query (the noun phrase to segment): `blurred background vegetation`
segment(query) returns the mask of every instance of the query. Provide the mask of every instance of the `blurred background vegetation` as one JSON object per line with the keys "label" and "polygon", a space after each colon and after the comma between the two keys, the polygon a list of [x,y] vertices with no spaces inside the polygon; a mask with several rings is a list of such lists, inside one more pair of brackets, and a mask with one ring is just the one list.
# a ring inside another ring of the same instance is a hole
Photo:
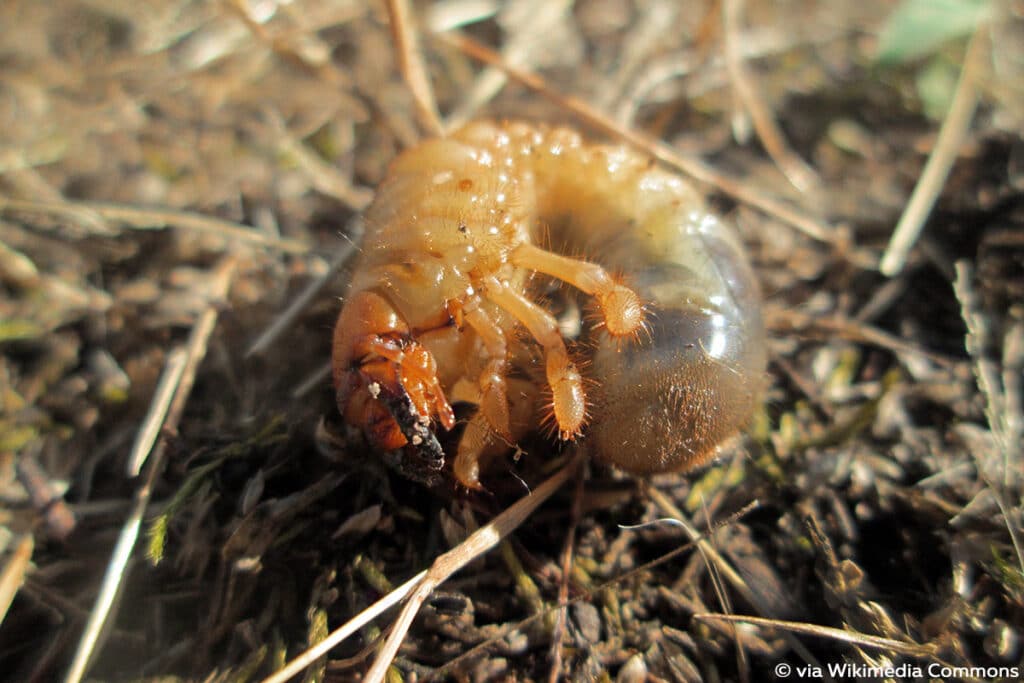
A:
{"label": "blurred background vegetation", "polygon": [[[551,86],[809,216],[817,230],[802,230],[707,187],[715,206],[737,224],[761,277],[770,336],[771,387],[751,433],[703,473],[639,481],[590,467],[577,521],[570,492],[552,502],[511,541],[455,578],[418,619],[395,665],[406,677],[525,680],[549,677],[559,586],[568,581],[570,606],[558,665],[570,680],[764,680],[776,661],[1023,666],[1021,368],[1024,363],[1024,5],[1013,0],[763,1],[443,0],[414,6],[437,98],[448,121],[487,116],[573,125],[600,139],[578,116],[479,64],[433,34],[458,30],[500,51],[507,63],[538,72]],[[391,157],[420,138],[408,89],[398,75],[386,10],[370,0],[9,1],[0,5],[0,572],[0,680],[55,680],[90,651],[92,675],[104,680],[258,680],[424,566],[535,483],[559,448],[539,437],[488,482],[490,494],[471,497],[403,481],[357,443],[338,443],[330,385],[322,373],[345,275],[335,270]],[[972,105],[922,231],[891,278],[878,264],[960,93]],[[148,480],[140,541],[118,575],[124,586],[86,648],[80,643],[124,523],[138,512],[140,483]],[[125,474],[161,376],[171,366],[188,378],[140,478]],[[377,628],[368,628],[313,667],[308,680],[357,680]],[[857,645],[775,629],[694,618],[722,611],[849,630]],[[705,532],[734,577],[696,551],[676,526],[623,530],[620,526],[680,515]],[[324,285],[273,342],[250,354],[251,344],[318,278]],[[577,522],[574,563],[563,577],[560,553],[571,521]],[[781,135],[781,154],[763,137],[766,123]]]}

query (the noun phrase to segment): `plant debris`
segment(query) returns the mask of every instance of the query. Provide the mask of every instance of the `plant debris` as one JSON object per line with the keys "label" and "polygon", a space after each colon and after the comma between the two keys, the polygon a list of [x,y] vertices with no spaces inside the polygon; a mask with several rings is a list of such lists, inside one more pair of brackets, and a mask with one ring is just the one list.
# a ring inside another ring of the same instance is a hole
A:
{"label": "plant debris", "polygon": [[[779,668],[891,667],[893,677],[1016,681],[1024,670],[1024,95],[1024,19],[1018,2],[948,0],[957,21],[914,24],[921,1],[808,2],[680,3],[671,0],[475,3],[443,0],[415,5],[415,23],[443,124],[468,117],[518,118],[577,126],[593,138],[649,139],[723,185],[700,184],[738,227],[757,267],[770,335],[770,389],[750,430],[702,472],[637,481],[590,463],[581,485],[565,487],[500,544],[427,595],[390,668],[391,680],[765,680]],[[385,4],[364,1],[15,1],[0,10],[0,681],[95,679],[262,681],[469,537],[541,483],[570,453],[539,434],[483,480],[488,492],[471,496],[403,480],[341,428],[324,365],[359,216],[394,155],[417,141],[423,117],[399,71]],[[900,267],[882,276],[879,265],[945,121],[971,44],[975,107]],[[304,680],[361,680],[395,616],[391,609],[312,662]],[[119,540],[132,527],[139,539],[123,553],[103,620],[95,615]],[[476,61],[471,44],[498,54],[509,72]],[[561,100],[521,84],[536,74]],[[168,373],[162,405],[152,399]]]}

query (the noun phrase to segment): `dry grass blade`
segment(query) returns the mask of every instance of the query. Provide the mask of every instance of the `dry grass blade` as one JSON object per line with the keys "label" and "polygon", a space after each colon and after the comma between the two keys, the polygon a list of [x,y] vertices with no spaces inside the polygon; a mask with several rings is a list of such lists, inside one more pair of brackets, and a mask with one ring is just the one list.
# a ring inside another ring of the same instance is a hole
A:
{"label": "dry grass blade", "polygon": [[250,357],[262,354],[288,329],[295,320],[309,305],[320,292],[331,282],[336,279],[341,270],[354,254],[357,248],[353,242],[349,241],[339,247],[325,272],[307,285],[305,289],[291,301],[287,308],[259,335],[246,352],[246,356]]}
{"label": "dry grass blade", "polygon": [[811,624],[750,616],[705,613],[693,615],[695,619],[724,621],[736,623],[748,623],[759,626],[777,628],[796,633],[818,636],[871,648],[885,650],[923,658],[934,656],[938,649],[934,646],[906,642],[860,633],[855,633],[840,629]]}
{"label": "dry grass blade", "polygon": [[904,354],[929,361],[943,367],[954,367],[957,361],[953,358],[924,349],[897,336],[870,325],[854,320],[839,318],[812,317],[798,311],[775,312],[769,320],[769,328],[778,332],[792,332],[796,330],[803,330],[831,337],[837,336],[849,340],[862,342],[890,350],[895,353]]}
{"label": "dry grass blade", "polygon": [[548,678],[549,683],[557,683],[562,673],[562,642],[567,625],[568,615],[569,589],[577,527],[582,514],[582,504],[585,481],[583,477],[579,477],[574,490],[570,522],[569,526],[566,531],[561,560],[561,575],[559,585],[557,619],[552,633],[551,656],[551,666]]}
{"label": "dry grass blade", "polygon": [[[502,47],[502,59],[508,65],[526,67],[530,56],[537,51],[550,32],[550,28],[560,21],[566,12],[570,11],[572,3],[565,0],[533,0],[531,5],[519,12],[524,20],[515,29]],[[474,117],[478,111],[498,93],[507,81],[507,75],[500,69],[491,67],[478,75],[473,85],[467,92],[459,106],[446,119],[446,129],[453,130],[466,123]]]}
{"label": "dry grass blade", "polygon": [[[716,597],[723,610],[731,614],[733,609],[732,602],[716,563],[705,550],[711,546],[704,538],[697,542],[697,548],[708,571],[711,583]],[[737,668],[740,680],[744,683],[750,683],[750,667],[749,656],[739,633],[734,629],[732,635],[736,652]],[[688,520],[680,518],[673,518],[684,530],[692,529]],[[725,559],[718,555],[720,564]],[[709,518],[705,510],[705,519]]]}
{"label": "dry grass blade", "polygon": [[182,346],[169,351],[165,364],[164,370],[158,383],[148,411],[139,430],[126,463],[126,474],[130,477],[137,477],[150,453],[163,425],[172,400],[178,389],[187,358],[186,351]]}
{"label": "dry grass blade", "polygon": [[32,534],[24,534],[16,544],[0,575],[0,626],[2,624],[12,601],[17,593],[25,578],[25,573],[32,556],[34,545],[34,540]]}
{"label": "dry grass blade", "polygon": [[278,671],[264,679],[262,683],[283,683],[303,670],[370,621],[409,595],[409,601],[392,627],[392,632],[363,681],[382,680],[408,628],[422,603],[432,591],[452,574],[494,546],[521,524],[535,509],[555,492],[578,468],[582,461],[582,453],[578,454],[533,491],[479,529],[459,545],[436,559],[430,569],[418,574],[352,619]]}
{"label": "dry grass blade", "polygon": [[330,362],[324,362],[319,368],[301,380],[291,393],[292,398],[299,399],[327,383],[331,377],[332,371],[332,367]]}
{"label": "dry grass blade", "polygon": [[0,212],[11,210],[60,215],[79,220],[90,214],[105,220],[122,222],[134,229],[160,229],[171,226],[183,229],[200,231],[222,236],[229,243],[237,242],[250,244],[289,253],[301,254],[309,252],[309,246],[296,240],[268,236],[248,226],[191,212],[166,209],[150,209],[104,202],[83,202],[65,201],[58,203],[27,201],[0,197]]}
{"label": "dry grass blade", "polygon": [[683,156],[668,145],[631,129],[623,128],[615,120],[596,110],[580,99],[562,94],[554,90],[537,74],[503,63],[501,56],[486,46],[462,34],[453,32],[437,36],[442,40],[480,61],[504,70],[510,77],[578,116],[586,123],[607,134],[630,144],[698,181],[715,187],[727,195],[775,217],[819,241],[829,242],[833,240],[832,230],[818,221],[775,199],[765,195],[748,184],[727,176],[699,160]]}
{"label": "dry grass blade", "polygon": [[386,611],[401,602],[426,576],[428,570],[424,570],[393,590],[375,603],[332,632],[324,639],[295,658],[285,666],[263,680],[262,683],[283,683],[292,677],[300,673],[330,651],[334,647],[339,644]]}
{"label": "dry grass blade", "polygon": [[276,135],[278,147],[282,154],[294,159],[306,174],[311,185],[321,192],[336,199],[343,204],[355,211],[363,211],[373,198],[373,191],[369,188],[354,185],[350,177],[340,171],[335,165],[326,162],[293,135],[287,128],[279,113],[268,108],[266,114],[272,133]]}
{"label": "dry grass blade", "polygon": [[[167,441],[159,441],[151,459],[145,479],[135,491],[130,512],[121,530],[95,601],[71,664],[64,679],[65,683],[78,683],[85,675],[124,583],[127,565],[131,557],[156,479],[162,470]],[[174,430],[180,421],[200,364],[205,356],[210,338],[216,326],[220,303],[226,298],[239,258],[232,253],[221,259],[208,295],[211,303],[195,323],[186,346],[186,361],[164,423],[165,429]]]}
{"label": "dry grass blade", "polygon": [[[692,541],[696,543],[702,555],[714,565],[724,579],[749,603],[763,613],[771,612],[763,599],[753,591],[743,578],[732,566],[693,525],[689,523],[681,510],[659,490],[650,485],[645,485],[644,489],[646,493],[662,511],[671,516],[679,526],[683,528]],[[795,638],[787,636],[790,646],[809,664],[818,665],[817,660],[806,647]]]}
{"label": "dry grass blade", "polygon": [[458,570],[493,547],[514,530],[541,504],[555,492],[572,476],[576,473],[583,459],[583,451],[577,451],[576,455],[559,470],[530,493],[468,537],[462,544],[437,558],[425,576],[410,596],[405,606],[393,625],[392,630],[373,664],[363,680],[367,683],[379,683],[384,680],[387,671],[421,605],[437,587]]}
{"label": "dry grass blade", "polygon": [[989,45],[984,27],[980,27],[970,41],[950,108],[938,134],[934,147],[908,203],[894,230],[887,248],[880,261],[879,268],[883,274],[890,277],[899,273],[904,266],[910,251],[916,242],[952,168],[962,144],[969,130],[979,99],[977,83],[984,62],[983,57]]}
{"label": "dry grass blade", "polygon": [[443,136],[444,130],[432,89],[430,85],[419,44],[418,35],[407,0],[387,0],[387,6],[390,18],[392,34],[401,72],[412,93],[420,124],[427,133],[433,136]]}
{"label": "dry grass blade", "polygon": [[740,31],[740,17],[745,0],[724,0],[723,17],[726,64],[735,93],[752,120],[755,130],[769,155],[792,185],[799,191],[806,191],[819,184],[819,179],[813,169],[789,148],[781,130],[759,92],[746,68],[739,39]]}

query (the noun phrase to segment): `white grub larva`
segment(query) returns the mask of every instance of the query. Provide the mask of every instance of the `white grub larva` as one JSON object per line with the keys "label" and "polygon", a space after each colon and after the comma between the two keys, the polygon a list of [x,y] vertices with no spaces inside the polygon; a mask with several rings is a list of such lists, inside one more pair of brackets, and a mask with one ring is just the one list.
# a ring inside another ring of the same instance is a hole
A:
{"label": "white grub larva", "polygon": [[[453,402],[477,404],[456,449],[453,471],[460,484],[478,488],[482,461],[508,450],[536,421],[543,388],[560,439],[583,437],[594,455],[631,473],[677,472],[700,464],[750,419],[764,382],[765,356],[758,287],[734,231],[713,216],[692,186],[628,147],[587,144],[573,131],[516,123],[476,122],[445,138],[428,140],[397,157],[366,215],[363,249],[334,332],[333,370],[339,408],[348,423],[361,428],[374,448],[402,451],[406,472],[431,481],[445,464],[436,431],[454,428]],[[535,272],[569,284],[596,303],[596,321],[585,330],[586,342],[567,346],[554,316],[531,298],[530,283]]]}

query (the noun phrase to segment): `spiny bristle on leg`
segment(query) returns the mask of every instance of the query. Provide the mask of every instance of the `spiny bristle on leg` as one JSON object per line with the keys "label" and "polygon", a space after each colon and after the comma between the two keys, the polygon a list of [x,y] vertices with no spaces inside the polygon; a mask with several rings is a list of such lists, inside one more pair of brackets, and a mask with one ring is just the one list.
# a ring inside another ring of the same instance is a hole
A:
{"label": "spiny bristle on leg", "polygon": [[642,326],[645,318],[645,308],[637,294],[631,289],[618,283],[610,290],[599,297],[599,304],[603,312],[604,326],[608,333],[614,337],[621,337],[634,336]]}

